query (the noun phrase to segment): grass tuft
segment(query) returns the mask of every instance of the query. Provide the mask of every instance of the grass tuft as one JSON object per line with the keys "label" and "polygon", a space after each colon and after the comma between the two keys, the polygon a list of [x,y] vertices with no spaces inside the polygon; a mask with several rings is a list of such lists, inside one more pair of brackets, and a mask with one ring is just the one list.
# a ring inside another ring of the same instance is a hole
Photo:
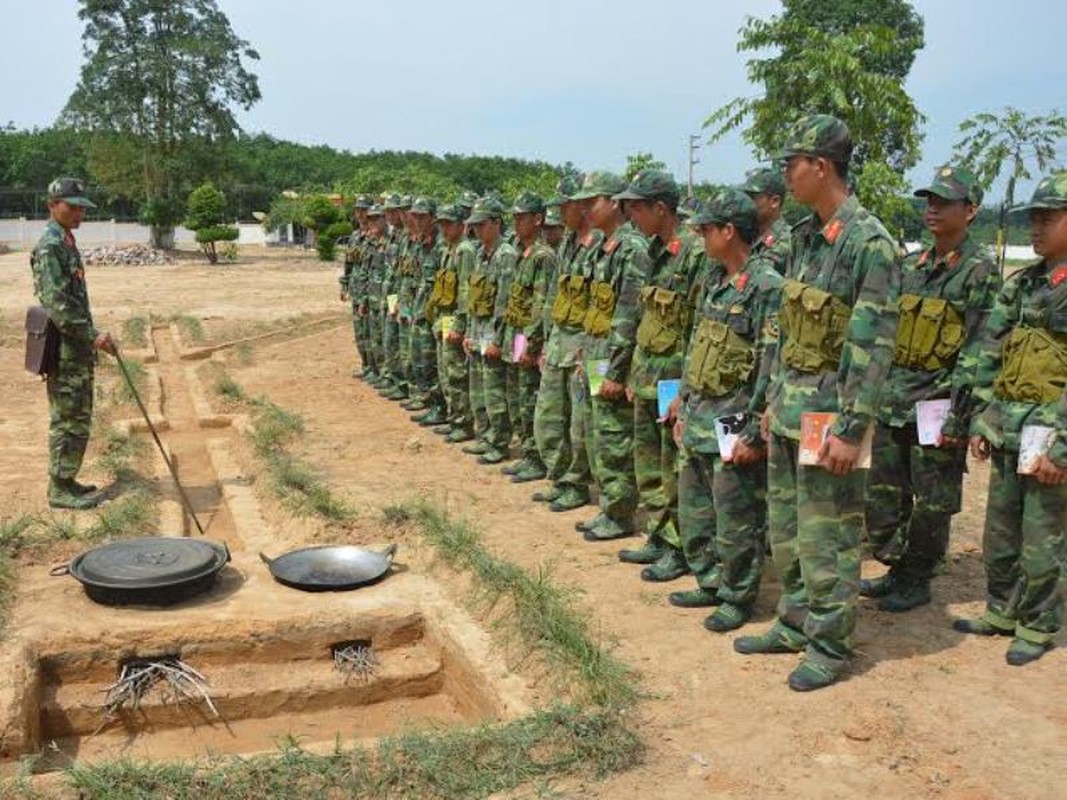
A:
{"label": "grass tuft", "polygon": [[122,340],[124,344],[138,348],[144,348],[148,346],[148,321],[145,317],[139,316],[134,316],[123,321],[122,326]]}
{"label": "grass tuft", "polygon": [[200,318],[186,314],[176,314],[171,319],[177,324],[183,338],[193,343],[203,343],[206,339],[206,335]]}

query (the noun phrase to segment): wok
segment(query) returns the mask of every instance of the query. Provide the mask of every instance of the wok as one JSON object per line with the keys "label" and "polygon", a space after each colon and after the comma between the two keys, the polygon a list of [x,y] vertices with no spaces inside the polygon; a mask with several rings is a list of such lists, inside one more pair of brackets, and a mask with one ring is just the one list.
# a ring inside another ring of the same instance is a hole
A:
{"label": "wok", "polygon": [[306,591],[341,591],[372,584],[382,579],[390,570],[397,548],[396,544],[391,544],[380,552],[349,545],[329,545],[309,547],[291,551],[272,559],[260,552],[260,557],[278,582],[288,586]]}

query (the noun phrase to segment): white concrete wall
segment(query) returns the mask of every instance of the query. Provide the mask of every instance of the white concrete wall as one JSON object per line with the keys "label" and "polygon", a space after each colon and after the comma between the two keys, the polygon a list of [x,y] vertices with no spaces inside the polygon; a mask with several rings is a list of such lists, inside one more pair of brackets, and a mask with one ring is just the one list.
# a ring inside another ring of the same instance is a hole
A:
{"label": "white concrete wall", "polygon": [[[149,240],[149,228],[138,223],[109,221],[85,221],[74,234],[80,247],[117,244],[147,244]],[[24,250],[33,247],[48,221],[20,219],[0,219],[0,244],[6,244],[16,249]],[[257,223],[234,223],[239,231],[238,244],[267,244],[269,234]],[[195,243],[195,234],[182,226],[175,230],[175,242],[181,245],[191,245]]]}

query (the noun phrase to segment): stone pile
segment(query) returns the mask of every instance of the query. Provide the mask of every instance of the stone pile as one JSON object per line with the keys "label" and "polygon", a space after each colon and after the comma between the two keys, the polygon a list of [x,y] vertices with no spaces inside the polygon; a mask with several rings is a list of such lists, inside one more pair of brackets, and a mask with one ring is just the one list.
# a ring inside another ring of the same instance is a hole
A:
{"label": "stone pile", "polygon": [[160,265],[173,263],[173,258],[164,251],[157,250],[147,245],[134,244],[132,245],[122,245],[102,246],[90,249],[82,253],[83,261],[87,265],[124,266],[141,266]]}

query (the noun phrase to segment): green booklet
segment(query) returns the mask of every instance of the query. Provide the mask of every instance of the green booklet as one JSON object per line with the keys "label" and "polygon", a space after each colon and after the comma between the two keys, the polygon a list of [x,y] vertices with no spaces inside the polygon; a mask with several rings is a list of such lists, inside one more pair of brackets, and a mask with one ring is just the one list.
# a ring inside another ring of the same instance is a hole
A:
{"label": "green booklet", "polygon": [[594,397],[598,396],[605,379],[610,363],[608,359],[592,359],[587,361],[586,366],[586,371],[589,387],[590,397]]}

